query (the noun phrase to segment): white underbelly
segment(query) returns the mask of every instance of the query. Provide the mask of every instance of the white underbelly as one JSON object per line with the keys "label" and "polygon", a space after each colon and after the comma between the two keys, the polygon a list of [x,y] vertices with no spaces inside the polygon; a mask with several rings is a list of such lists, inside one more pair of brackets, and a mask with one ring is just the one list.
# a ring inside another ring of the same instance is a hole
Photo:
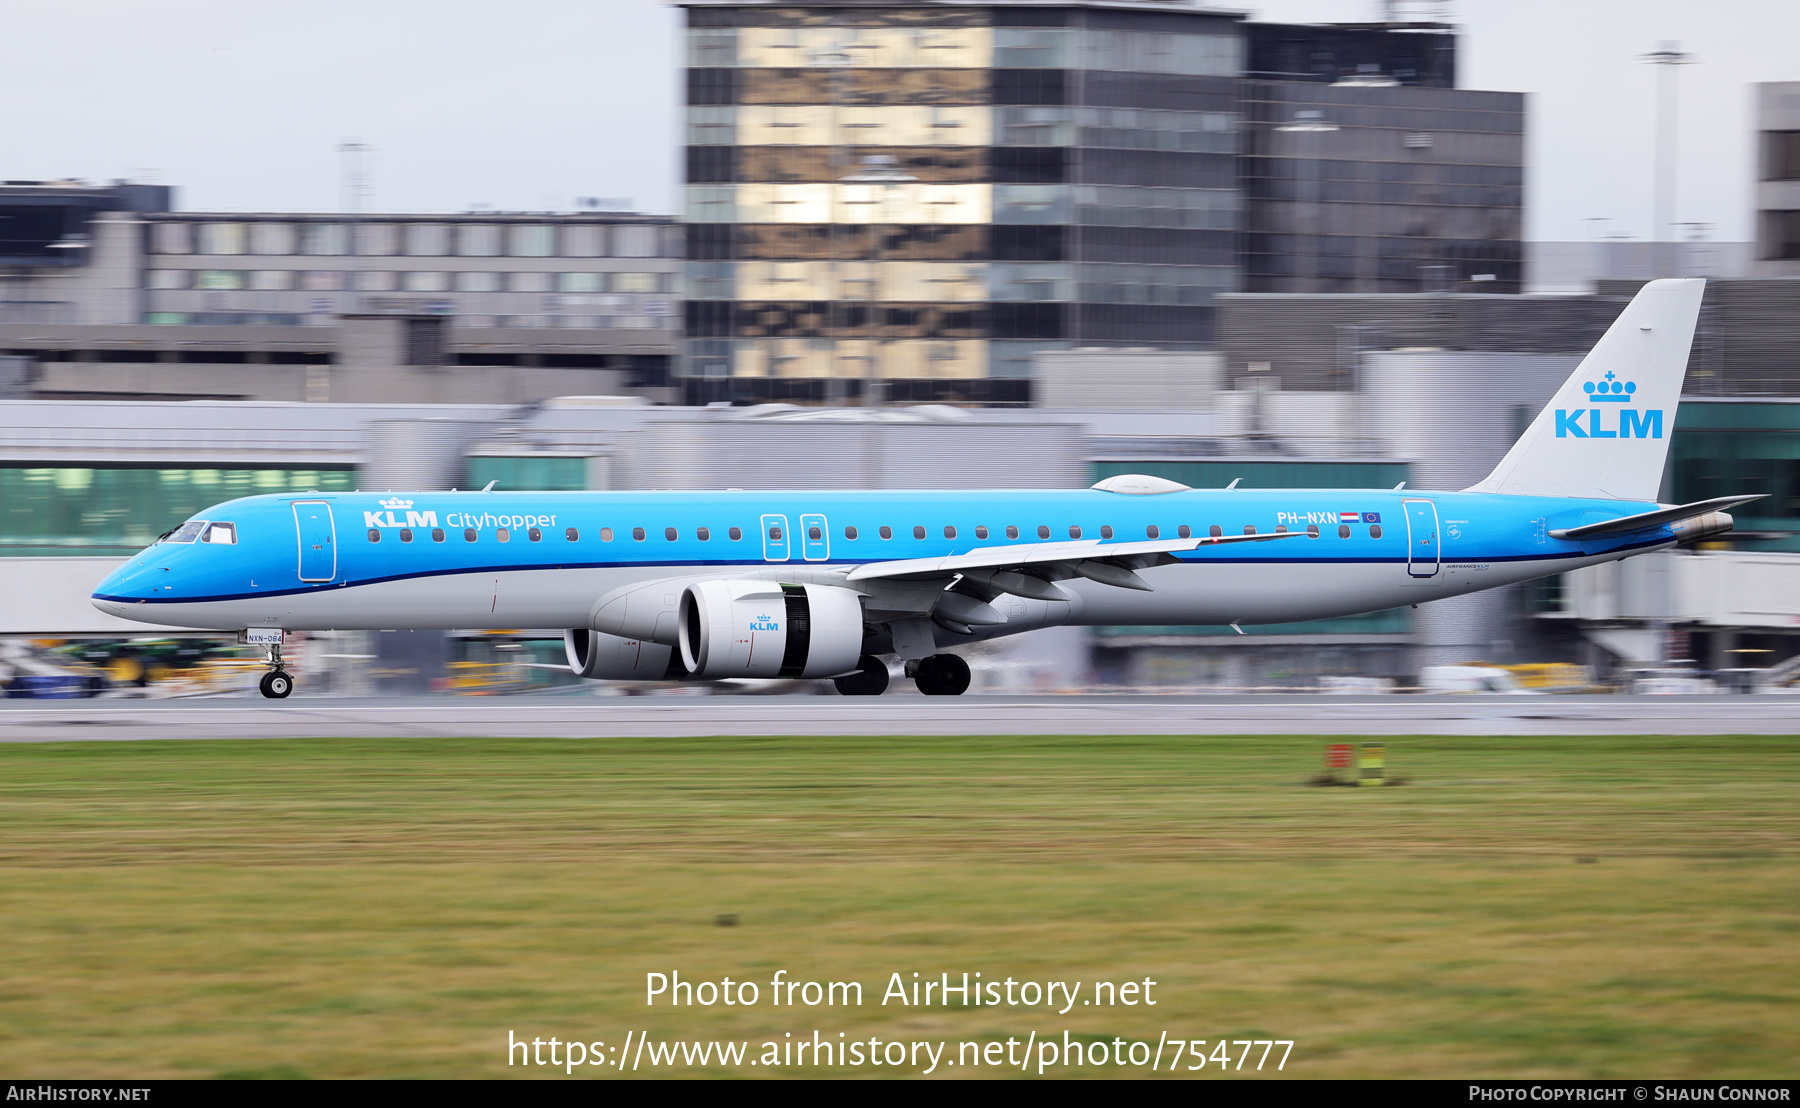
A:
{"label": "white underbelly", "polygon": [[1082,580],[1061,583],[1081,597],[1080,613],[1074,622],[1086,625],[1161,626],[1288,623],[1359,614],[1421,603],[1553,574],[1610,559],[1611,555],[1532,562],[1446,562],[1432,577],[1412,577],[1404,563],[1230,563],[1187,563],[1138,571],[1154,592],[1132,591]]}

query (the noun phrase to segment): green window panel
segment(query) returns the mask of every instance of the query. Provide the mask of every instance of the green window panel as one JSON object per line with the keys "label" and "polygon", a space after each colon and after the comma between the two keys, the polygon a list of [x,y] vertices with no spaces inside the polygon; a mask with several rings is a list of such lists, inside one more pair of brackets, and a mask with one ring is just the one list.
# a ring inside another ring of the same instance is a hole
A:
{"label": "green window panel", "polygon": [[1722,403],[1690,400],[1679,404],[1674,425],[1677,430],[1771,430],[1800,432],[1800,403],[1738,402]]}
{"label": "green window panel", "polygon": [[[1671,442],[1667,481],[1669,502],[1682,503],[1734,494],[1764,493],[1768,499],[1752,502],[1732,511],[1738,531],[1800,532],[1800,431],[1707,430],[1703,431],[1676,431]],[[1779,538],[1761,540],[1731,539],[1746,550],[1800,551],[1800,536],[1790,534]]]}
{"label": "green window panel", "polygon": [[497,491],[580,491],[588,488],[589,459],[582,457],[492,457],[471,457],[467,460],[468,488],[481,489],[492,480]]}
{"label": "green window panel", "polygon": [[1289,488],[1306,489],[1390,488],[1409,479],[1409,465],[1399,462],[1353,462],[1105,461],[1093,463],[1092,479],[1096,482],[1120,474],[1143,474],[1180,482],[1196,489],[1223,488],[1235,479],[1240,479],[1238,487],[1249,489]]}
{"label": "green window panel", "polygon": [[0,556],[122,555],[137,552],[165,531],[214,504],[241,497],[268,493],[349,491],[355,487],[354,471],[348,468],[258,469],[37,466],[0,465]]}
{"label": "green window panel", "polygon": [[1800,552],[1800,404],[1772,402],[1721,402],[1688,401],[1680,404],[1672,431],[1663,500],[1678,503],[1742,493],[1762,493],[1768,496],[1732,512],[1739,532],[1789,532],[1783,536],[1766,539],[1730,538],[1733,545],[1746,550]]}

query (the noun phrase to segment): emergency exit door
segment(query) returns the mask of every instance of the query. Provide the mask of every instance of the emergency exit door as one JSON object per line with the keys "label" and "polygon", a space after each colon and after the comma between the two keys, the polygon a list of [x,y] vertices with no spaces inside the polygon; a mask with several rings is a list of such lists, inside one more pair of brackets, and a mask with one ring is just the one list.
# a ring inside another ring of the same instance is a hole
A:
{"label": "emergency exit door", "polygon": [[786,515],[770,514],[761,516],[763,550],[765,561],[782,562],[789,560],[789,540]]}
{"label": "emergency exit door", "polygon": [[330,505],[323,501],[296,501],[292,506],[296,524],[299,551],[298,576],[302,582],[329,582],[335,578],[335,527]]}
{"label": "emergency exit door", "polygon": [[1439,572],[1441,557],[1438,518],[1434,502],[1429,500],[1406,500],[1405,505],[1408,539],[1408,574],[1415,578],[1431,578]]}
{"label": "emergency exit door", "polygon": [[829,559],[830,544],[828,524],[824,514],[802,514],[799,518],[802,531],[802,549],[804,561],[825,561]]}

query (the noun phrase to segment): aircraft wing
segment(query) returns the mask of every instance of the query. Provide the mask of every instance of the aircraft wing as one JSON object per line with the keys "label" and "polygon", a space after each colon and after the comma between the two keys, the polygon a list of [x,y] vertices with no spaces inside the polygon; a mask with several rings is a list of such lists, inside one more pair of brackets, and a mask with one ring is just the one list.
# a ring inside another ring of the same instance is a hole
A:
{"label": "aircraft wing", "polygon": [[1753,494],[1715,498],[1571,528],[1550,530],[1549,536],[1560,539],[1578,539],[1591,536],[1632,532],[1710,512],[1724,510],[1737,505],[1762,498],[1769,494]]}
{"label": "aircraft wing", "polygon": [[1010,544],[978,548],[967,553],[933,558],[904,559],[866,564],[849,572],[847,581],[923,579],[961,574],[989,579],[1003,591],[1038,595],[1027,582],[1025,589],[1015,588],[1021,576],[1044,581],[1080,576],[1109,584],[1146,591],[1152,591],[1132,570],[1177,561],[1171,555],[1207,546],[1241,542],[1255,542],[1306,536],[1306,531],[1125,542],[1086,540]]}

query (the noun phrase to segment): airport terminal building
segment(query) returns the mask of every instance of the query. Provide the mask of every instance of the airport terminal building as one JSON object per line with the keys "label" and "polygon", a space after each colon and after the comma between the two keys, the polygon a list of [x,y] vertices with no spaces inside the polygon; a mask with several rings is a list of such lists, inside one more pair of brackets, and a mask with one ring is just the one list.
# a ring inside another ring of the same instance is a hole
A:
{"label": "airport terminal building", "polygon": [[179,399],[463,403],[521,401],[568,394],[633,392],[666,401],[678,328],[682,231],[670,218],[617,213],[378,215],[177,212],[168,186],[0,183],[0,396],[52,399]]}

